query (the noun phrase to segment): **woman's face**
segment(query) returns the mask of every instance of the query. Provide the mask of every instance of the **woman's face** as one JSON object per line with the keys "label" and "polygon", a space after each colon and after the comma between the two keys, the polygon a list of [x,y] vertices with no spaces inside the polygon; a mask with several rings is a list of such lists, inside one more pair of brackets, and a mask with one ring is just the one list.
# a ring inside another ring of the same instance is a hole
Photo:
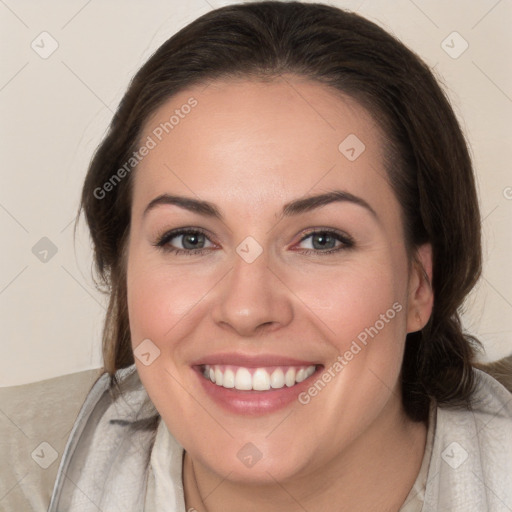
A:
{"label": "woman's face", "polygon": [[[249,81],[218,81],[182,92],[160,107],[147,123],[140,141],[147,149],[134,175],[132,218],[128,247],[127,278],[130,327],[137,368],[144,386],[169,429],[196,463],[217,474],[241,481],[280,481],[324,467],[370,433],[389,428],[403,416],[398,382],[406,333],[420,329],[430,316],[431,301],[414,266],[410,266],[404,241],[400,207],[387,180],[383,155],[384,145],[378,127],[361,105],[319,84],[291,76],[268,83]],[[419,254],[428,269],[427,249]]]}

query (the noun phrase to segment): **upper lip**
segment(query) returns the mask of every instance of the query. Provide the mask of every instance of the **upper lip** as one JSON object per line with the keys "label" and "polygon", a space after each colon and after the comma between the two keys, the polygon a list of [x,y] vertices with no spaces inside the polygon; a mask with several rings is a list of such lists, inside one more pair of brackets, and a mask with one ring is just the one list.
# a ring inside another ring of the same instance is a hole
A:
{"label": "upper lip", "polygon": [[250,368],[281,366],[307,366],[320,364],[310,360],[302,360],[274,354],[262,354],[254,355],[235,353],[217,353],[202,357],[193,362],[191,366],[212,365],[225,365],[238,366]]}

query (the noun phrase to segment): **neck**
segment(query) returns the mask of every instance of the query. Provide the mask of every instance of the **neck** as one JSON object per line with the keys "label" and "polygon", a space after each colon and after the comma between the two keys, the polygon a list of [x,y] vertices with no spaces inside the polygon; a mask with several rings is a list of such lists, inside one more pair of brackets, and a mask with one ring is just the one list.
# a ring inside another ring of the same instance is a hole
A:
{"label": "neck", "polygon": [[317,470],[291,477],[285,481],[248,484],[229,480],[229,476],[224,478],[185,453],[183,473],[187,510],[192,509],[201,512],[233,512],[241,510],[257,510],[261,512],[275,512],[285,510],[317,512],[333,509],[333,503],[337,511],[397,512],[405,500],[418,474],[424,454],[427,428],[425,424],[413,422],[406,417],[400,400],[396,400],[396,404],[387,407],[380,417],[348,447],[341,453],[336,454]]}

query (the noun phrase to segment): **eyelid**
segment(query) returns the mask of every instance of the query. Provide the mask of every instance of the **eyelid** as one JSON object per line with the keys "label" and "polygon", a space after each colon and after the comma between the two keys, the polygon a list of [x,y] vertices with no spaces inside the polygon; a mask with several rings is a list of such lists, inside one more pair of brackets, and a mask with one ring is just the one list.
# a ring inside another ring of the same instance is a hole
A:
{"label": "eyelid", "polygon": [[[164,249],[167,243],[174,238],[188,234],[203,234],[212,244],[217,245],[211,238],[212,238],[208,231],[202,228],[193,226],[184,227],[164,230],[157,235],[156,240],[153,245]],[[190,250],[186,252],[193,252]]]}
{"label": "eyelid", "polygon": [[336,235],[342,241],[347,244],[354,244],[355,242],[353,238],[347,233],[343,231],[332,228],[318,227],[309,228],[301,234],[301,237],[298,243],[300,243],[313,234],[324,233],[332,235]]}

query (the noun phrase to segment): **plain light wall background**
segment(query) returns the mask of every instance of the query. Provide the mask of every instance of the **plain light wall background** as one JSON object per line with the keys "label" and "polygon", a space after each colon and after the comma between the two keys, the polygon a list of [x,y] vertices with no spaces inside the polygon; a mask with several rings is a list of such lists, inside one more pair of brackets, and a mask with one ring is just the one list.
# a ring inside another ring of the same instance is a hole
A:
{"label": "plain light wall background", "polygon": [[[1,64],[0,93],[0,138],[2,142],[0,204],[0,232],[2,243],[0,274],[0,327],[1,331],[0,386],[21,384],[101,366],[101,333],[107,298],[95,290],[91,275],[92,253],[83,217],[73,245],[73,223],[88,162],[104,134],[131,77],[159,45],[188,23],[212,9],[235,2],[208,0],[179,1],[51,0],[47,2],[4,0],[0,1]],[[511,0],[392,0],[340,0],[327,3],[358,12],[392,32],[426,61],[444,84],[470,144],[477,174],[483,226],[485,267],[483,277],[467,303],[463,324],[483,341],[486,351],[481,360],[494,360],[512,353],[512,273],[510,269],[512,242],[512,135]],[[56,247],[44,263],[36,253],[47,247]],[[50,50],[53,38],[59,46],[47,59],[38,54]],[[465,46],[469,46],[460,56],[454,58]]]}

